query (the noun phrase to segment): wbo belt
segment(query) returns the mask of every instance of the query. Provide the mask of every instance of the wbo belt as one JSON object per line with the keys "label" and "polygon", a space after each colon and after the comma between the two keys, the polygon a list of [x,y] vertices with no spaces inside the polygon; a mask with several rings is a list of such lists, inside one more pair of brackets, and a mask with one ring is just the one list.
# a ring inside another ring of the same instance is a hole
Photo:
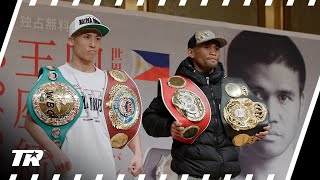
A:
{"label": "wbo belt", "polygon": [[65,139],[66,133],[79,117],[81,113],[83,108],[83,104],[81,96],[77,90],[64,78],[58,68],[50,66],[40,67],[39,76],[42,75],[35,85],[32,88],[28,95],[27,100],[27,105],[28,111],[33,119],[46,133],[51,140],[52,140],[60,149]]}
{"label": "wbo belt", "polygon": [[209,124],[211,116],[211,110],[210,105],[205,95],[200,88],[189,79],[182,76],[172,76],[168,78],[160,78],[161,91],[162,99],[167,109],[176,120],[182,123],[182,126],[185,128],[181,136],[173,136],[173,138],[184,143],[188,144],[192,144],[199,135],[206,129]]}
{"label": "wbo belt", "polygon": [[247,144],[253,144],[256,140],[255,134],[265,130],[262,128],[268,125],[269,114],[265,104],[255,95],[252,92],[244,81],[241,78],[227,77],[223,79],[221,89],[222,87],[222,93],[221,106],[220,110],[221,116],[224,119],[223,124],[228,138],[232,140],[233,144],[237,146],[241,146]]}
{"label": "wbo belt", "polygon": [[130,142],[138,132],[141,123],[142,113],[141,114],[142,109],[141,98],[137,86],[134,81],[129,77],[125,71],[115,70],[111,70],[107,72],[108,84],[105,92],[104,101],[104,113],[106,120],[111,142],[112,147],[121,149],[129,142]]}

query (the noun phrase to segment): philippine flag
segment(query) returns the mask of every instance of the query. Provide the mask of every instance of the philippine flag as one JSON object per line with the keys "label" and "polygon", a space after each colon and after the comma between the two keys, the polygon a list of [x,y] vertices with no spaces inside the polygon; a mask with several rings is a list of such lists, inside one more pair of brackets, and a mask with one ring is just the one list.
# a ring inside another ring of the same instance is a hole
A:
{"label": "philippine flag", "polygon": [[133,66],[131,70],[129,70],[133,76],[132,77],[136,80],[157,81],[159,77],[160,78],[165,77],[169,77],[169,54],[160,53],[156,52],[152,52],[139,50],[132,50],[131,60],[133,64],[132,63]]}

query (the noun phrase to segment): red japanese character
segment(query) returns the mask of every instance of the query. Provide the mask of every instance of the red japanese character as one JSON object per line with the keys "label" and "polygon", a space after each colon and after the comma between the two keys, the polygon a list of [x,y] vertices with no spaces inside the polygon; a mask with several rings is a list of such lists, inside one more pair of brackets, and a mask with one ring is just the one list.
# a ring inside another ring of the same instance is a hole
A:
{"label": "red japanese character", "polygon": [[34,66],[34,70],[33,74],[16,73],[17,76],[33,76],[38,77],[38,74],[39,60],[52,60],[52,58],[49,54],[47,57],[40,57],[39,54],[39,46],[42,45],[49,45],[54,46],[55,44],[53,40],[47,43],[48,42],[37,42],[31,41],[19,40],[20,43],[25,43],[34,44],[35,49],[34,54],[34,56],[22,56],[22,58],[27,59],[31,59],[35,61]]}
{"label": "red japanese character", "polygon": [[[0,96],[4,94],[5,90],[5,86],[3,82],[1,80],[0,83]],[[3,108],[0,107],[0,113],[3,113],[4,112]]]}
{"label": "red japanese character", "polygon": [[[26,103],[26,97],[29,92],[30,91],[26,91],[24,90],[18,89],[18,110],[15,123],[14,124],[14,128],[18,127],[19,128],[24,128],[24,125],[22,126],[17,124],[19,123],[21,119],[24,119],[25,121],[27,111],[27,107],[25,101]],[[22,124],[24,124],[24,123],[23,121]]]}
{"label": "red japanese character", "polygon": [[121,63],[112,63],[112,67],[110,68],[117,70],[121,70]]}
{"label": "red japanese character", "polygon": [[120,48],[112,48],[112,61],[118,60],[122,60],[121,56],[122,54],[122,52]]}
{"label": "red japanese character", "polygon": [[0,68],[5,66],[6,62],[6,58],[4,57],[2,62],[0,66]]}

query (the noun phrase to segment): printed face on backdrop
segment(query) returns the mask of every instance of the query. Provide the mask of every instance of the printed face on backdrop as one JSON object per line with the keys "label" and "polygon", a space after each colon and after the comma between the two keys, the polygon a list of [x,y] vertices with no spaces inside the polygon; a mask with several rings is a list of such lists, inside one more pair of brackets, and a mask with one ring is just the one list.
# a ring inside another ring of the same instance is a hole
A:
{"label": "printed face on backdrop", "polygon": [[265,102],[268,107],[270,118],[270,126],[271,124],[270,134],[266,136],[265,140],[255,143],[253,147],[257,153],[265,157],[274,157],[279,155],[287,149],[298,132],[298,123],[303,104],[302,105],[304,95],[299,92],[299,74],[286,66],[284,62],[268,64],[256,64],[250,67],[250,76],[248,71],[246,80],[252,92]]}

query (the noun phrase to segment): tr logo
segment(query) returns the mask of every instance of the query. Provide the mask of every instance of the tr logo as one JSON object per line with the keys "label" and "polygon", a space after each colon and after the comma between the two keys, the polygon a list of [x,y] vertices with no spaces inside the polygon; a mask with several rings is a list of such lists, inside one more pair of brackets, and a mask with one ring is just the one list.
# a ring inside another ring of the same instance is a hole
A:
{"label": "tr logo", "polygon": [[33,166],[40,166],[40,160],[42,159],[43,155],[43,151],[41,150],[12,150],[12,153],[16,154],[15,155],[12,165],[13,166],[19,166],[21,162],[23,156],[25,153],[25,157],[22,166],[29,166],[31,164]]}

